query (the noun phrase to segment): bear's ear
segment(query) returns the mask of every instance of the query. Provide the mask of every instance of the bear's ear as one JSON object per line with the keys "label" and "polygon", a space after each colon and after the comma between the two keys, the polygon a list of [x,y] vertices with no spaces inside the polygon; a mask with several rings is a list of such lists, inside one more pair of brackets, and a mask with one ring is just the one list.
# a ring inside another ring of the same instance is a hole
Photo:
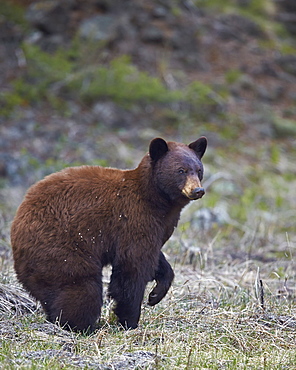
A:
{"label": "bear's ear", "polygon": [[149,153],[152,160],[156,162],[158,160],[168,151],[168,146],[166,142],[166,141],[161,138],[156,138],[151,141],[149,149]]}
{"label": "bear's ear", "polygon": [[207,145],[207,141],[206,137],[200,137],[199,139],[194,142],[193,142],[188,145],[190,149],[193,149],[196,153],[198,158],[201,159],[203,156],[206,150]]}

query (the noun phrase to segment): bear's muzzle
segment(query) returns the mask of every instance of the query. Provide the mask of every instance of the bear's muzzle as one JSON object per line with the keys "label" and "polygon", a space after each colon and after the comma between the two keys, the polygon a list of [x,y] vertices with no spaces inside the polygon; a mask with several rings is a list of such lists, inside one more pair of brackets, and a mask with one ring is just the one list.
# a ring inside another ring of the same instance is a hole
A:
{"label": "bear's muzzle", "polygon": [[188,178],[184,187],[182,190],[182,194],[184,195],[191,200],[194,200],[199,199],[205,194],[205,190],[204,189],[201,185],[200,181],[195,178]]}
{"label": "bear's muzzle", "polygon": [[188,191],[185,187],[182,191],[183,194],[191,200],[193,200],[200,199],[205,193],[205,192],[204,188],[200,187],[197,187],[190,191]]}

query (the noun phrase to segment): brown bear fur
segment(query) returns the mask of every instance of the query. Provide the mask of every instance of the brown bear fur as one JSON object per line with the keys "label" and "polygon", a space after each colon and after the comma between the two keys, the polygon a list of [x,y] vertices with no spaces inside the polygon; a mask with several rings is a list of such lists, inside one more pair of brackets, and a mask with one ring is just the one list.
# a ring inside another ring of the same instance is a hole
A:
{"label": "brown bear fur", "polygon": [[115,312],[121,324],[126,328],[137,328],[141,306],[146,285],[150,281],[156,280],[156,286],[149,295],[148,304],[155,305],[166,295],[174,276],[173,270],[161,251],[162,246],[169,238],[177,225],[181,210],[190,200],[200,198],[204,193],[201,183],[203,172],[201,160],[207,145],[206,138],[202,137],[189,145],[173,142],[167,142],[159,138],[152,140],[149,150],[135,170],[122,170],[93,166],[71,167],[50,175],[37,183],[30,188],[18,210],[11,228],[11,239],[17,277],[23,285],[42,305],[49,320],[78,331],[93,330],[100,315],[102,303],[102,268],[107,265],[112,265],[112,273],[108,293],[116,302]]}

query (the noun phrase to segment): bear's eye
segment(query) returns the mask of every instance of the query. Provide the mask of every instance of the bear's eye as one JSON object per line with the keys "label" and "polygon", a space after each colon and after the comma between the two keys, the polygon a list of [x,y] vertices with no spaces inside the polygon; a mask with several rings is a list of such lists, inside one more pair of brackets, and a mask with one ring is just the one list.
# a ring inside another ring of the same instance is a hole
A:
{"label": "bear's eye", "polygon": [[180,168],[178,171],[179,174],[184,174],[186,172],[184,168]]}
{"label": "bear's eye", "polygon": [[202,170],[200,169],[198,169],[198,177],[201,179],[203,175]]}

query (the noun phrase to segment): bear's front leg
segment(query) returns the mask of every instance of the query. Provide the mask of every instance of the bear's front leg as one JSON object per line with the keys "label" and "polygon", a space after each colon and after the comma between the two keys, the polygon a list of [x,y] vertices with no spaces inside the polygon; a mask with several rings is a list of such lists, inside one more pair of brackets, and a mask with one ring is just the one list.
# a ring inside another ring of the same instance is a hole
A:
{"label": "bear's front leg", "polygon": [[109,286],[108,295],[115,300],[116,304],[114,311],[121,325],[126,329],[133,329],[137,328],[141,310],[141,306],[143,299],[145,288],[147,283],[139,273],[138,269],[134,270],[126,265],[124,267],[120,266],[113,267]]}
{"label": "bear's front leg", "polygon": [[162,252],[160,252],[158,268],[155,275],[156,285],[152,291],[150,292],[148,300],[148,305],[153,306],[160,302],[164,297],[167,293],[169,289],[174,278],[174,273],[171,266],[170,265]]}

